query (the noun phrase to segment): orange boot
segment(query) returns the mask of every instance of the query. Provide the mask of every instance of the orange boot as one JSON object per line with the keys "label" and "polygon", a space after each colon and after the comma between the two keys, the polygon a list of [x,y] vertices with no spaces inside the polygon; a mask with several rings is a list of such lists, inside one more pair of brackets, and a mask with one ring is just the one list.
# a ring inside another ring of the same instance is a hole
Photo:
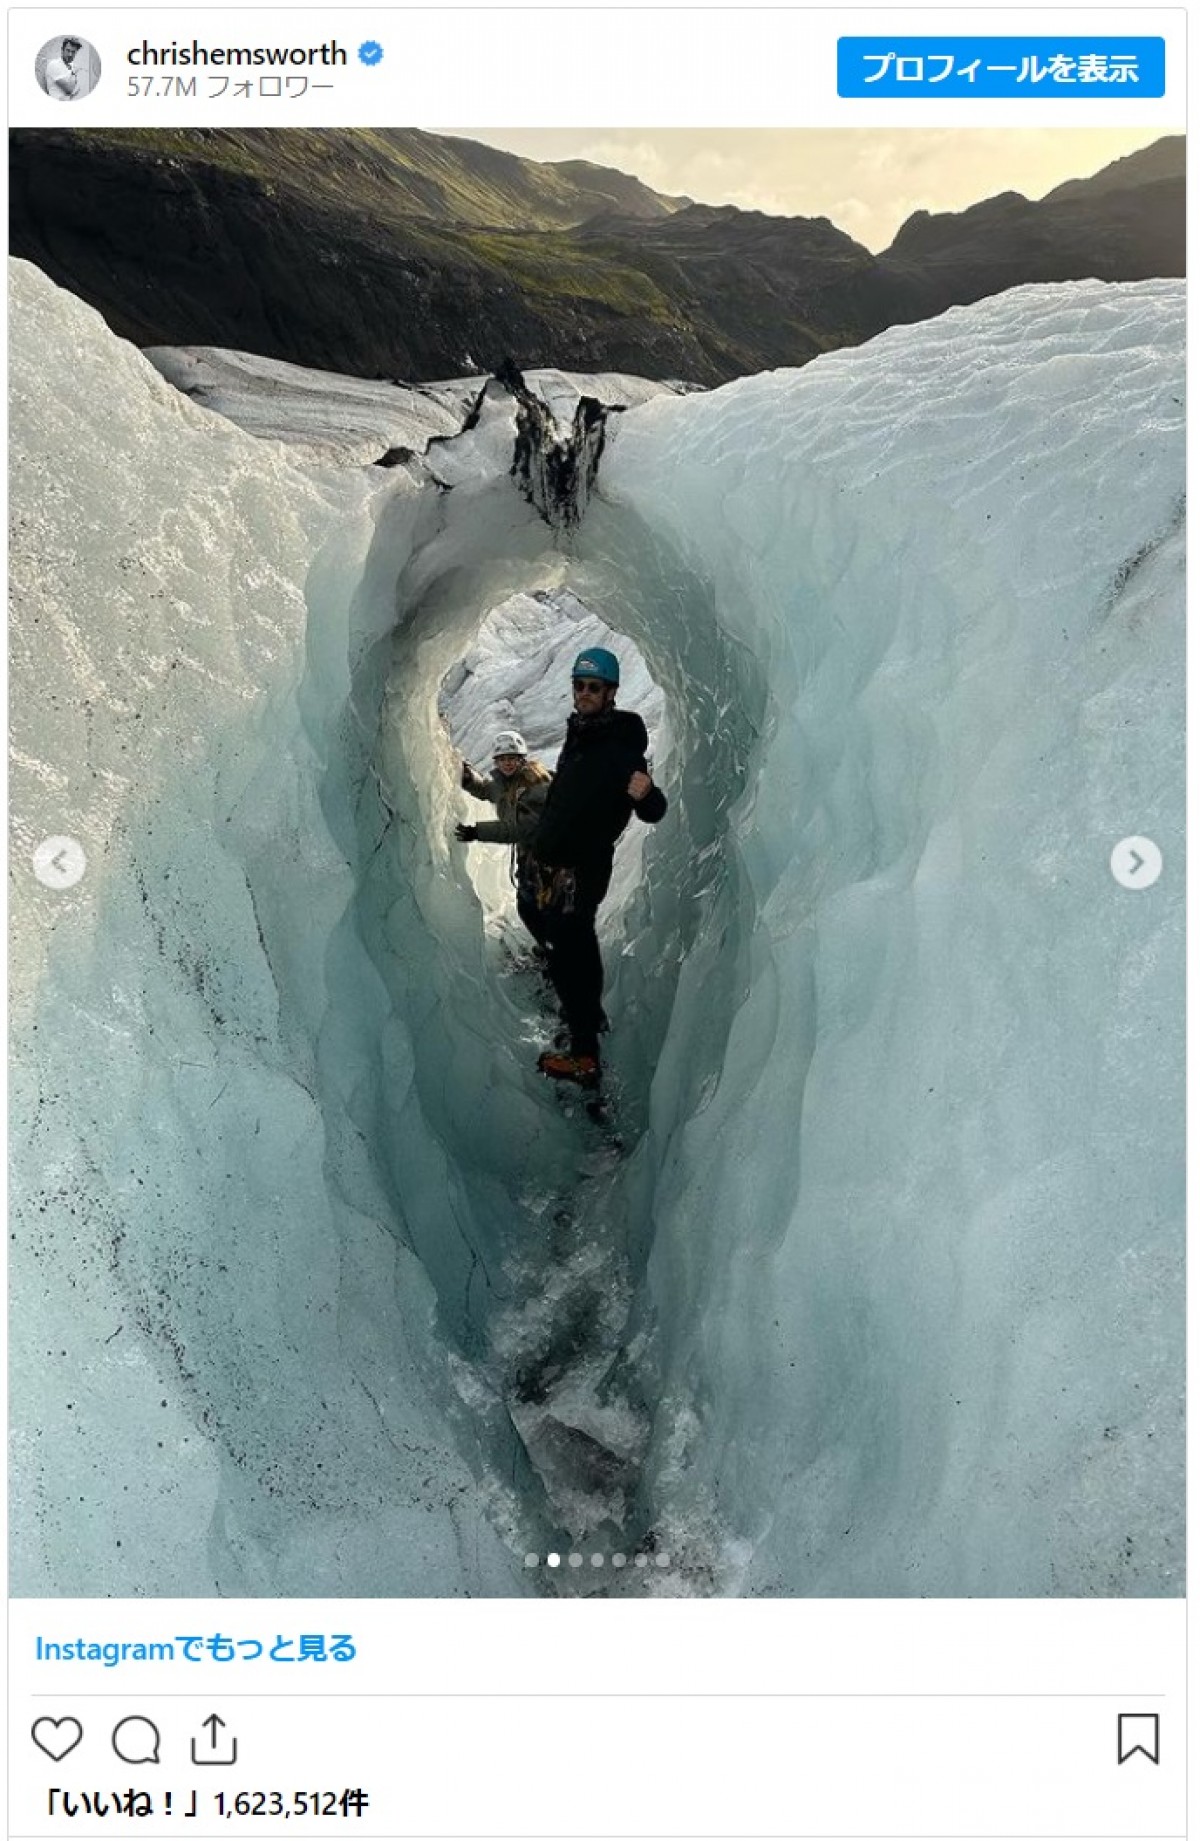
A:
{"label": "orange boot", "polygon": [[597,1057],[593,1055],[577,1055],[567,1051],[550,1050],[543,1053],[538,1060],[539,1071],[551,1078],[571,1081],[584,1087],[594,1087],[599,1083],[600,1065]]}

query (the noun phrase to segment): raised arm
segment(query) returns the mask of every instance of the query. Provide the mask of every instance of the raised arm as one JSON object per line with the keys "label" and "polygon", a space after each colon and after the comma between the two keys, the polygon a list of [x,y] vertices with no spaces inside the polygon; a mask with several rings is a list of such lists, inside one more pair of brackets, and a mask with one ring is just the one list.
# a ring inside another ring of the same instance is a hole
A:
{"label": "raised arm", "polygon": [[518,795],[511,817],[485,821],[474,828],[476,841],[507,843],[529,843],[540,822],[551,782],[547,781],[527,787]]}
{"label": "raised arm", "polygon": [[634,771],[626,789],[632,801],[635,814],[645,823],[658,823],[667,811],[667,800],[661,789],[655,785],[649,773],[645,758]]}
{"label": "raised arm", "polygon": [[500,790],[500,783],[496,775],[488,776],[479,775],[465,759],[462,764],[461,785],[470,796],[478,800],[495,804]]}

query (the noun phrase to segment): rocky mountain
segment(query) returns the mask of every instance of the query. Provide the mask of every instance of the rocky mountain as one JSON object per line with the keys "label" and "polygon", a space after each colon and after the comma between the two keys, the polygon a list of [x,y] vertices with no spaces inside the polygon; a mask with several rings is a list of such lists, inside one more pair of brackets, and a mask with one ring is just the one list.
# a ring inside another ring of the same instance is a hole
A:
{"label": "rocky mountain", "polygon": [[954,214],[914,213],[879,260],[894,289],[922,307],[921,315],[899,314],[899,318],[924,317],[1021,283],[1095,278],[1114,282],[1184,274],[1184,139],[1171,136],[1082,180],[1066,182],[1035,203],[1010,191]]}
{"label": "rocky mountain", "polygon": [[1113,162],[1091,177],[1066,181],[1047,194],[1044,202],[1079,196],[1094,197],[1117,190],[1130,189],[1165,180],[1183,180],[1185,167],[1185,137],[1168,136]]}
{"label": "rocky mountain", "polygon": [[98,308],[115,332],[141,345],[219,345],[358,376],[428,380],[515,363],[718,383],[738,374],[804,362],[812,356],[1027,281],[1183,274],[1183,141],[1173,137],[1034,203],[1012,192],[953,214],[916,213],[878,257],[822,218],[784,218],[662,196],[628,175],[581,161],[538,163],[466,140],[414,131],[24,131],[10,136],[11,248]]}

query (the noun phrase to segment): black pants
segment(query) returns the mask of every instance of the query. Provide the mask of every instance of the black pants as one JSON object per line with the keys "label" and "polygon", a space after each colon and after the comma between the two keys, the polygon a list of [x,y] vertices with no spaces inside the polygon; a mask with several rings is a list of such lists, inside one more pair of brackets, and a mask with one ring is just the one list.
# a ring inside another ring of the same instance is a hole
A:
{"label": "black pants", "polygon": [[535,903],[518,893],[517,902],[518,916],[537,944],[545,948],[550,947],[545,913],[538,909]]}
{"label": "black pants", "polygon": [[547,971],[559,1000],[573,1055],[598,1057],[600,1031],[608,1026],[601,1000],[604,980],[603,966],[596,933],[596,914],[610,882],[611,862],[577,869],[573,910],[535,910],[532,918],[518,905],[524,922],[549,952]]}
{"label": "black pants", "polygon": [[559,1000],[564,1020],[570,1035],[570,1050],[573,1055],[599,1056],[599,1030],[607,1023],[601,1001],[604,977],[602,961],[595,929],[596,909],[588,906],[569,914],[558,913],[543,918],[545,933],[543,942],[549,950],[548,973]]}

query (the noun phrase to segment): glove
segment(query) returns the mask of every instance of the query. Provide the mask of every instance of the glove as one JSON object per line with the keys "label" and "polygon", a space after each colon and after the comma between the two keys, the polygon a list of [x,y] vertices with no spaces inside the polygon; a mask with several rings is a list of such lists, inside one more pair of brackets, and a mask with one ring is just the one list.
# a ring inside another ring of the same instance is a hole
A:
{"label": "glove", "polygon": [[455,825],[455,837],[457,841],[466,843],[476,841],[477,835],[477,827],[470,825],[459,823]]}
{"label": "glove", "polygon": [[474,771],[469,762],[464,759],[462,764],[461,777],[460,776],[462,788],[469,788],[472,784],[475,778]]}

